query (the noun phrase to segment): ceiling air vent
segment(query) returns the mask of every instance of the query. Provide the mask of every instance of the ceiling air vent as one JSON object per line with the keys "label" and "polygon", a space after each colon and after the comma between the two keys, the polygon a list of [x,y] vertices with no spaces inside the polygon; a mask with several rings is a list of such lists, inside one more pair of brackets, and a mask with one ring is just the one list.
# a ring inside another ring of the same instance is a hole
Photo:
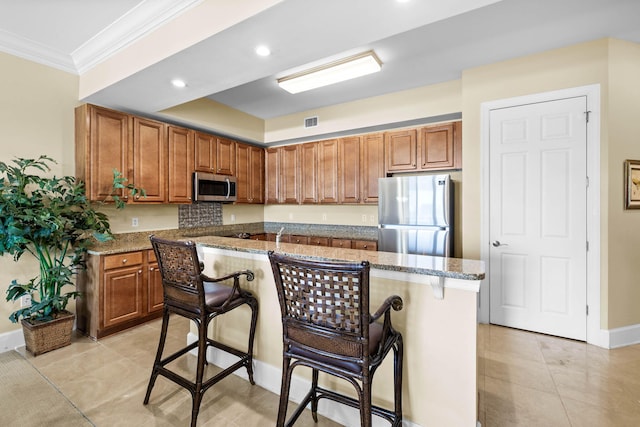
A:
{"label": "ceiling air vent", "polygon": [[318,117],[316,116],[312,117],[306,118],[304,120],[304,127],[307,128],[318,126]]}

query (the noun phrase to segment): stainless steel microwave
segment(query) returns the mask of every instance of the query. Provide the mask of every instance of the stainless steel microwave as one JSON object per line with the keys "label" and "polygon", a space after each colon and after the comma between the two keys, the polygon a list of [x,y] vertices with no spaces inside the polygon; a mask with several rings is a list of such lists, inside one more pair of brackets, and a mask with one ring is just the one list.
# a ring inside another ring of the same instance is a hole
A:
{"label": "stainless steel microwave", "polygon": [[231,176],[219,175],[203,172],[193,172],[193,202],[233,202],[237,200],[236,187],[236,178]]}

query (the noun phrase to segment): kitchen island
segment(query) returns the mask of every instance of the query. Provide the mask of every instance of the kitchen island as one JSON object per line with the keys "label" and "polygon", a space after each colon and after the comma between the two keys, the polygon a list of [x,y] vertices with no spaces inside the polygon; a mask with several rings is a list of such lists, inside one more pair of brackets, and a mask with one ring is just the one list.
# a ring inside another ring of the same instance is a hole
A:
{"label": "kitchen island", "polygon": [[[256,279],[243,285],[259,299],[260,309],[255,345],[255,377],[257,384],[279,394],[282,354],[282,342],[280,312],[272,273],[267,254],[270,249],[309,259],[351,261],[368,260],[371,265],[371,310],[375,310],[389,295],[399,295],[404,301],[403,310],[392,313],[393,326],[403,334],[404,351],[403,406],[405,426],[475,426],[477,417],[477,294],[484,275],[484,265],[481,261],[290,244],[282,242],[277,248],[274,242],[245,240],[214,236],[191,237],[196,243],[207,274],[214,277],[236,270],[249,269],[254,271]],[[223,342],[239,346],[245,345],[249,311],[241,311],[216,318],[213,328]],[[392,386],[392,358],[388,358],[377,373],[373,388],[374,403],[389,407],[393,401]],[[357,411],[323,400],[319,408],[320,413],[344,425],[358,425]],[[291,399],[300,401],[307,389],[309,378],[294,378]],[[352,392],[352,386],[325,376],[325,386],[347,393]],[[233,363],[211,349],[209,359],[217,365],[226,366]],[[194,329],[188,339],[195,340]]]}

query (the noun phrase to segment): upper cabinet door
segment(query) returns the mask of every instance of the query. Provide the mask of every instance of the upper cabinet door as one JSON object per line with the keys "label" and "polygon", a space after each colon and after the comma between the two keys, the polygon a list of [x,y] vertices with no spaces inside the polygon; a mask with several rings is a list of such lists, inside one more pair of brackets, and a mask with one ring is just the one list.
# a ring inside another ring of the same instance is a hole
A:
{"label": "upper cabinet door", "polygon": [[236,143],[236,156],[237,198],[236,203],[250,203],[259,204],[264,203],[265,183],[265,164],[264,149],[244,143]]}
{"label": "upper cabinet door", "polygon": [[339,203],[360,203],[360,168],[361,136],[353,136],[355,137],[340,138],[339,143]]}
{"label": "upper cabinet door", "polygon": [[281,203],[297,204],[300,200],[300,183],[299,156],[299,145],[290,145],[286,146],[280,147],[281,153],[280,170],[281,180],[279,190]]}
{"label": "upper cabinet door", "polygon": [[[83,105],[76,108],[76,176],[85,182],[87,194],[91,201],[104,201],[112,195],[114,169],[116,169],[126,177],[129,172],[128,154],[129,142],[129,116],[123,113],[90,105]],[[126,197],[121,190],[114,193],[121,197]]]}
{"label": "upper cabinet door", "polygon": [[318,180],[319,203],[332,204],[338,203],[339,195],[339,152],[337,139],[331,139],[318,142],[319,153]]}
{"label": "upper cabinet door", "polygon": [[138,188],[144,189],[147,197],[141,197],[138,193],[134,198],[134,203],[147,203],[152,202],[159,203],[167,201],[166,182],[167,178],[166,167],[167,150],[165,125],[160,122],[137,117],[133,117],[133,178],[131,182]]}
{"label": "upper cabinet door", "polygon": [[194,167],[194,132],[188,129],[174,126],[168,126],[168,201],[171,203],[191,203],[192,199],[192,175]]}
{"label": "upper cabinet door", "polygon": [[420,131],[420,145],[421,169],[450,169],[454,167],[454,123],[424,127]]}
{"label": "upper cabinet door", "polygon": [[218,137],[216,143],[216,174],[235,176],[236,156],[236,141],[225,138]]}
{"label": "upper cabinet door", "polygon": [[281,179],[280,174],[280,148],[271,147],[265,149],[265,203],[270,204],[276,204],[280,202],[279,198],[280,194],[279,188]]}
{"label": "upper cabinet door", "polygon": [[406,130],[389,132],[385,133],[385,151],[387,162],[386,171],[404,171],[417,170],[417,163],[416,159],[417,153],[417,129]]}
{"label": "upper cabinet door", "polygon": [[195,170],[205,172],[214,173],[216,165],[216,136],[200,132],[195,132]]}
{"label": "upper cabinet door", "polygon": [[301,167],[301,201],[303,204],[318,203],[318,144],[320,143],[313,142],[302,144],[300,149]]}
{"label": "upper cabinet door", "polygon": [[384,177],[384,138],[382,133],[376,134],[368,134],[363,136],[362,146],[361,181],[361,202],[376,204],[378,203],[378,179]]}
{"label": "upper cabinet door", "polygon": [[260,204],[264,203],[265,193],[265,151],[262,147],[250,146],[250,168],[249,172],[250,180],[250,189],[249,193],[251,202],[254,203]]}

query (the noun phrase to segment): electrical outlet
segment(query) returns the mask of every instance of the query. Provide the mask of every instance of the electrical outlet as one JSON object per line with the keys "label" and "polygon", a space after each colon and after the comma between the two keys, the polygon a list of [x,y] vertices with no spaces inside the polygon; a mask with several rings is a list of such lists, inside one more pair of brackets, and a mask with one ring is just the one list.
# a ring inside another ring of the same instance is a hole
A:
{"label": "electrical outlet", "polygon": [[231,214],[230,216],[230,220],[232,223],[236,223],[235,222],[236,219],[235,214]]}
{"label": "electrical outlet", "polygon": [[367,222],[367,216],[368,215],[364,214],[362,216],[362,222],[365,223]]}
{"label": "electrical outlet", "polygon": [[328,214],[324,213],[322,215],[322,221],[327,221],[327,215]]}
{"label": "electrical outlet", "polygon": [[31,296],[32,295],[25,295],[21,297],[20,300],[21,307],[30,307],[32,303]]}
{"label": "electrical outlet", "polygon": [[373,223],[371,224],[375,223],[375,217],[374,215],[370,215],[370,223]]}
{"label": "electrical outlet", "polygon": [[292,220],[293,218],[293,213],[291,212],[289,212],[288,216],[289,220]]}
{"label": "electrical outlet", "polygon": [[139,224],[138,217],[133,217],[131,221],[131,226],[134,227],[138,227]]}

